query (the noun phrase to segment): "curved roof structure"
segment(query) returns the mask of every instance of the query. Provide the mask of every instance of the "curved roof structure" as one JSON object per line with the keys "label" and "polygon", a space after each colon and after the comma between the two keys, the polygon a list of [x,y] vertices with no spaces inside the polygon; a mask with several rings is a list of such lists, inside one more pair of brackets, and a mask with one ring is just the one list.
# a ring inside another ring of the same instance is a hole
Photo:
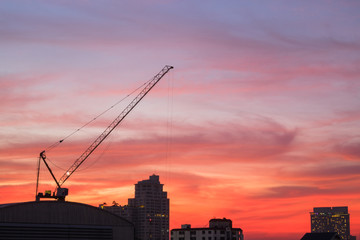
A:
{"label": "curved roof structure", "polygon": [[123,218],[111,213],[89,205],[72,202],[46,201],[38,201],[36,202],[29,202],[8,204],[0,205],[0,236],[8,236],[8,239],[87,239],[119,239],[134,240],[134,227],[132,223]]}

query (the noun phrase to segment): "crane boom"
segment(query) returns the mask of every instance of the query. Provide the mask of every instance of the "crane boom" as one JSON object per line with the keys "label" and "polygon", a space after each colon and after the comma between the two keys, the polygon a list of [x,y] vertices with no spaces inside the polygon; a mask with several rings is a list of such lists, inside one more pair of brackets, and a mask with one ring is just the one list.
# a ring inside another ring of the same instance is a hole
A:
{"label": "crane boom", "polygon": [[154,76],[152,80],[148,82],[144,88],[132,101],[120,114],[104,131],[85,151],[74,163],[64,174],[59,180],[59,185],[61,186],[76,170],[90,155],[106,138],[120,123],[130,112],[142,99],[159,81],[169,70],[174,67],[166,65],[156,76]]}
{"label": "crane boom", "polygon": [[173,68],[172,66],[166,65],[158,74],[154,76],[152,80],[149,81],[142,90],[131,102],[120,114],[101,134],[85,151],[72,165],[63,175],[58,182],[55,177],[52,173],[46,162],[46,158],[45,151],[41,152],[40,156],[48,168],[54,179],[59,189],[61,189],[62,184],[67,180],[92,153],[109,135],[121,122],[132,110],[144,97],[161,79],[165,74]]}

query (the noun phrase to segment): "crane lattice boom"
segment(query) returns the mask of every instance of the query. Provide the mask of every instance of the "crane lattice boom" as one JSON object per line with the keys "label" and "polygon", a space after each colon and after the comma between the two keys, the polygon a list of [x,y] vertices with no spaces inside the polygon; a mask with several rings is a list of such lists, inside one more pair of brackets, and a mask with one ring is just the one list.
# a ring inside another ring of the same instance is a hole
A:
{"label": "crane lattice boom", "polygon": [[167,72],[174,67],[166,65],[159,73],[150,80],[142,90],[131,102],[120,114],[101,134],[85,151],[72,165],[64,174],[61,178],[57,181],[51,170],[47,164],[45,159],[46,159],[45,151],[40,152],[40,158],[42,158],[50,172],[58,187],[59,190],[65,182],[93,152],[109,135],[132,110],[144,97],[161,79]]}
{"label": "crane lattice boom", "polygon": [[142,99],[156,84],[169,70],[173,68],[172,66],[165,66],[144,88],[132,101],[120,114],[105,130],[86,150],[74,163],[64,174],[59,180],[59,185],[61,186],[90,155],[105,139],[120,123],[128,114]]}

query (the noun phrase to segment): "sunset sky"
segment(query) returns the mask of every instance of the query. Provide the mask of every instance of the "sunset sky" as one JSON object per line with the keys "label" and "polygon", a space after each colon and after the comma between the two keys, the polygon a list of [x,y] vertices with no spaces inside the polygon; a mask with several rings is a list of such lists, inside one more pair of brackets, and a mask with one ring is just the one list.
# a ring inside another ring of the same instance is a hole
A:
{"label": "sunset sky", "polygon": [[[304,0],[300,1],[272,0],[239,1],[159,0],[120,1],[82,0],[26,1],[6,0],[0,3],[0,203],[31,201],[35,200],[36,170],[39,153],[72,133],[107,109],[112,109],[67,139],[56,148],[46,151],[50,166],[58,178],[105,129],[136,95],[132,95],[115,106],[111,107],[154,76],[166,65],[175,66],[127,117],[111,135],[63,186],[69,188],[68,200],[97,206],[104,202],[111,204],[114,200],[122,205],[134,196],[134,184],[154,174],[160,175],[160,180],[170,199],[170,228],[179,228],[181,224],[190,224],[194,227],[205,227],[213,217],[233,219],[233,226],[242,228],[246,240],[275,239],[299,240],[310,228],[310,212],[314,207],[331,206],[349,206],[351,234],[360,237],[360,1]],[[55,188],[55,183],[42,163],[40,175],[40,191]]]}

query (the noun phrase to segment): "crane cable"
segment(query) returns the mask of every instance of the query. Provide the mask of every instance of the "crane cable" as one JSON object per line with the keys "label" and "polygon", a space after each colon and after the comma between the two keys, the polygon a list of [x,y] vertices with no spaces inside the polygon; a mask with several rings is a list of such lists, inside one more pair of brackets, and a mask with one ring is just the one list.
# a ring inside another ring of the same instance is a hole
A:
{"label": "crane cable", "polygon": [[47,155],[46,160],[52,164],[57,168],[61,169],[61,170],[65,171],[67,170],[63,168],[56,164],[55,164]]}
{"label": "crane cable", "polygon": [[170,73],[170,78],[168,78],[168,85],[167,108],[167,112],[166,133],[166,153],[165,157],[166,165],[166,177],[168,182],[170,182],[170,178],[171,174],[168,173],[170,173],[172,153],[173,143],[173,115],[174,95],[174,73]]}
{"label": "crane cable", "polygon": [[85,124],[68,135],[64,138],[47,147],[45,151],[49,151],[56,147],[60,144],[65,140],[67,139],[87,126],[91,123],[96,120],[103,115],[119,104],[127,98],[129,97],[141,88],[150,82],[152,79],[149,80],[140,86],[124,97],[117,102],[113,105],[98,115]]}
{"label": "crane cable", "polygon": [[[165,151],[166,171],[167,173],[166,178],[169,179],[170,166],[169,161],[171,161],[172,144],[173,130],[173,110],[174,96],[173,98],[174,92],[174,77],[171,73],[168,81],[167,92],[167,112],[166,135],[166,144]],[[111,144],[111,141],[108,141],[108,143],[98,157],[91,163],[86,167],[76,171],[80,172],[85,171],[93,166],[102,158],[105,153],[109,148]],[[104,114],[125,99],[130,96],[140,88],[149,82],[148,80],[146,83],[139,87],[105,111],[92,120],[85,124],[82,128],[89,124],[97,118]],[[51,159],[47,158],[47,160],[57,168],[61,169],[61,170],[65,171],[67,170],[54,163]],[[76,131],[81,130],[81,128],[75,131],[67,137],[62,140],[67,138],[76,133]],[[55,144],[60,144],[60,141]],[[111,135],[110,138],[111,140]]]}

